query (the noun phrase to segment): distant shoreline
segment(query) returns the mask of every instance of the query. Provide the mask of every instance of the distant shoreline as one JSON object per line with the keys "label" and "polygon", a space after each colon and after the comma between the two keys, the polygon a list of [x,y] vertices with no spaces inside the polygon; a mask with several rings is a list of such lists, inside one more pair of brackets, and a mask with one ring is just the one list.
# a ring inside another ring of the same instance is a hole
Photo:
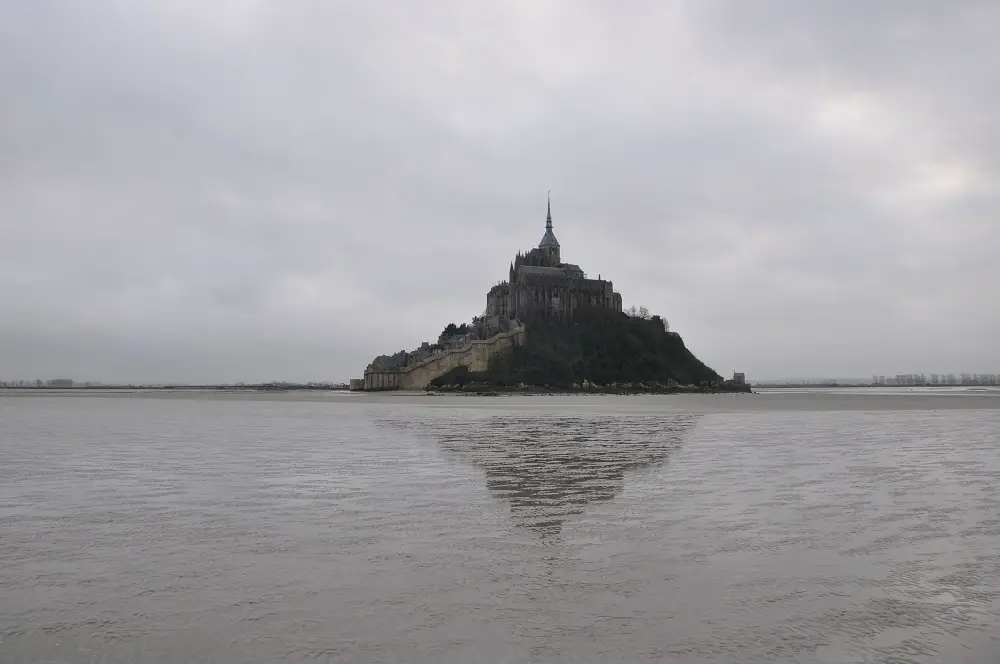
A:
{"label": "distant shoreline", "polygon": [[527,412],[535,413],[576,412],[618,414],[700,414],[746,412],[941,410],[1000,410],[1000,390],[899,390],[787,389],[754,391],[752,397],[741,398],[720,393],[691,393],[655,394],[651,393],[603,394],[596,392],[562,393],[558,392],[510,393],[489,396],[467,393],[387,391],[376,392],[304,390],[200,389],[29,389],[9,388],[0,390],[0,406],[18,408],[17,402],[65,401],[80,400],[203,402],[249,404],[257,402],[309,404],[334,408],[397,407],[404,408],[486,408],[496,411]]}
{"label": "distant shoreline", "polygon": [[882,390],[911,390],[917,392],[941,390],[960,392],[1000,392],[1000,386],[960,385],[885,385],[859,384],[804,384],[785,383],[781,384],[750,384],[746,390],[687,388],[662,388],[646,389],[612,388],[588,389],[558,389],[539,387],[511,388],[478,387],[472,390],[452,389],[434,389],[407,391],[375,391],[353,392],[346,386],[270,385],[266,384],[234,386],[230,385],[192,385],[162,386],[130,385],[48,386],[0,386],[0,394],[29,393],[45,394],[76,393],[146,392],[179,393],[192,392],[227,394],[280,393],[319,393],[330,392],[360,394],[404,394],[410,396],[487,396],[510,395],[533,396],[558,395],[621,395],[732,394],[757,393],[761,390],[837,390],[848,389],[877,391]]}
{"label": "distant shoreline", "polygon": [[299,391],[321,392],[340,391],[349,391],[349,387],[345,385],[317,385],[295,384],[284,385],[276,384],[248,384],[239,386],[229,385],[171,385],[167,386],[153,385],[96,385],[52,386],[0,386],[0,391],[34,391],[43,392],[108,391],[206,391],[231,392],[276,392]]}
{"label": "distant shoreline", "polygon": [[913,388],[920,389],[967,388],[996,388],[1000,386],[991,385],[957,384],[917,384],[913,385],[899,384],[888,384],[884,385],[867,383],[795,383],[763,384],[755,383],[753,387],[763,389],[835,389],[844,388],[859,389],[863,388],[880,389],[909,389]]}

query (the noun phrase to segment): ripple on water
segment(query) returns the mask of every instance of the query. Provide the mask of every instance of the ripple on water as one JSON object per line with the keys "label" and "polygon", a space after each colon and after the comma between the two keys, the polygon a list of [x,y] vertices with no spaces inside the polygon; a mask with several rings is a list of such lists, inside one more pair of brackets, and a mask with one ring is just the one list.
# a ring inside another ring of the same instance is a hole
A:
{"label": "ripple on water", "polygon": [[616,410],[618,401],[589,400],[595,407],[552,407],[544,399],[451,408],[373,400],[362,403],[138,399],[34,399],[0,402],[0,594],[0,661],[56,661],[687,662],[995,662],[1000,630],[1000,467],[996,410],[795,412],[690,413]]}

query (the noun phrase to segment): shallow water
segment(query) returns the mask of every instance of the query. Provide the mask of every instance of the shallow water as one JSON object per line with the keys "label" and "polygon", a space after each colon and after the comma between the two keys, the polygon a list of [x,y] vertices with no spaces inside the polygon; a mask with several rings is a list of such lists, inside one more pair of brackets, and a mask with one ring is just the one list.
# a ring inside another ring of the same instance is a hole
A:
{"label": "shallow water", "polygon": [[172,395],[168,398],[0,397],[0,661],[7,662],[961,662],[993,664],[1000,650],[1000,399],[996,395],[784,394],[678,397],[425,398],[358,395]]}

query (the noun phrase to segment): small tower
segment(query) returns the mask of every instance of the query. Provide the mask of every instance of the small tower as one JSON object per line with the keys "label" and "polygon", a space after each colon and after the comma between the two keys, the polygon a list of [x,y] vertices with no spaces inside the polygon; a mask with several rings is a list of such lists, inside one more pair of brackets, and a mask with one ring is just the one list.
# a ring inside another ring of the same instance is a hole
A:
{"label": "small tower", "polygon": [[561,261],[560,254],[560,245],[552,230],[553,226],[551,212],[551,200],[549,195],[547,209],[546,230],[540,243],[539,247],[547,257],[550,266],[555,266],[559,265]]}

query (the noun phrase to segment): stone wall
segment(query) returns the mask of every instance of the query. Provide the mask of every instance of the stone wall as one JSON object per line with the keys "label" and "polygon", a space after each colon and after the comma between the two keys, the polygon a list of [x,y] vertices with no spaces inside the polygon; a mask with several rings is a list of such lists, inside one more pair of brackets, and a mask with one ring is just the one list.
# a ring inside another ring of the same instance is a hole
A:
{"label": "stone wall", "polygon": [[399,384],[399,370],[376,370],[374,371],[366,371],[364,378],[364,391],[396,390],[400,389]]}
{"label": "stone wall", "polygon": [[425,361],[403,369],[400,373],[400,389],[409,390],[424,390],[432,380],[460,366],[467,366],[471,372],[483,371],[487,369],[490,359],[497,354],[524,342],[526,328],[522,325],[513,330],[495,335],[486,340],[473,340],[461,348],[451,349]]}
{"label": "stone wall", "polygon": [[500,333],[483,340],[472,340],[460,347],[448,349],[418,363],[393,371],[367,371],[364,378],[364,389],[369,391],[386,390],[424,390],[432,380],[460,366],[467,366],[471,372],[484,371],[488,366],[491,358],[515,345],[520,345],[524,343],[526,331],[523,324],[511,330]]}

